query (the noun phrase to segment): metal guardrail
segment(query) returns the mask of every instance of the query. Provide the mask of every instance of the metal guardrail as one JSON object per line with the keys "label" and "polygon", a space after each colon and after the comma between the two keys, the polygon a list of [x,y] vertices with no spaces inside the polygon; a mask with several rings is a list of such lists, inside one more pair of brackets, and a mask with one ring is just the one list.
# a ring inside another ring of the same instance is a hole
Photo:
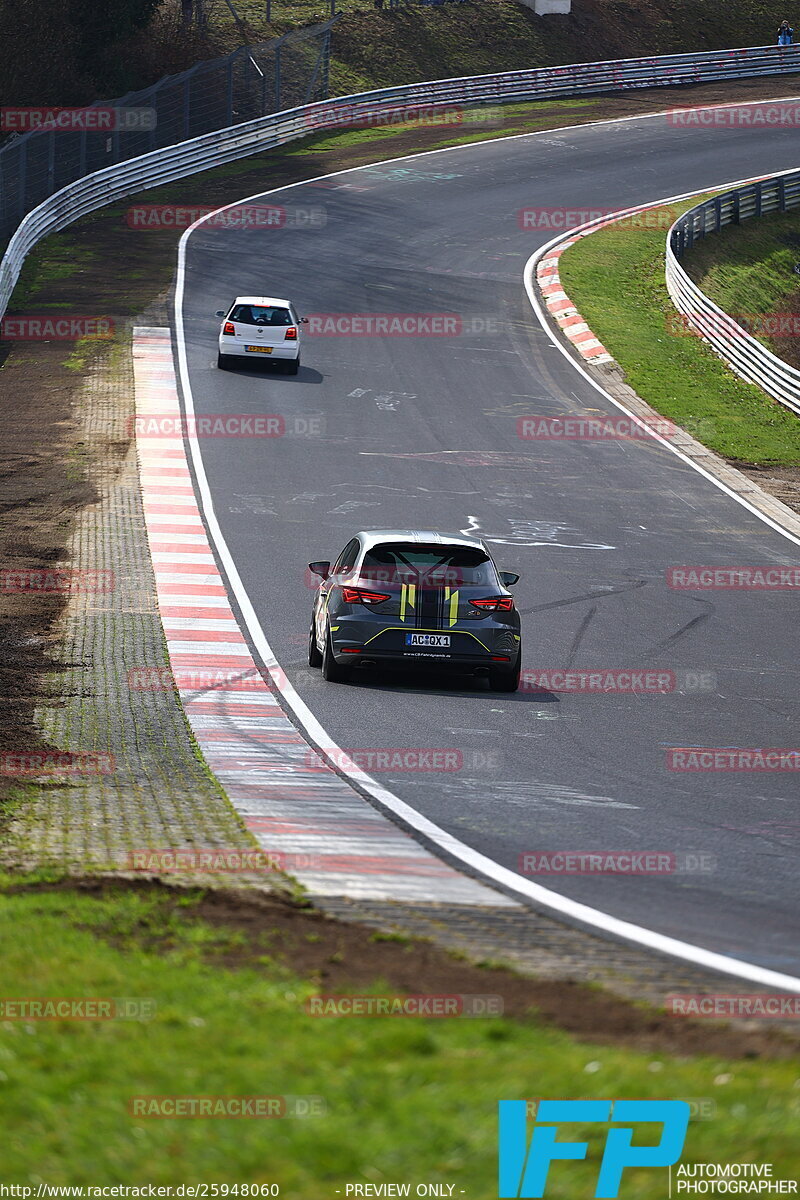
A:
{"label": "metal guardrail", "polygon": [[[678,260],[698,240],[731,224],[800,206],[800,171],[794,170],[724,192],[688,210],[674,223],[667,235],[666,258],[666,284],[671,299],[690,327],[707,341],[717,353],[746,381],[757,384],[771,396],[800,415],[800,371],[786,363],[770,351],[736,320],[721,309],[695,285]],[[758,328],[761,320],[764,332],[770,332],[771,317],[752,318],[752,328]],[[772,323],[780,333],[780,318],[773,318]]]}
{"label": "metal guardrail", "polygon": [[[167,76],[148,88],[77,111],[105,122],[96,132],[86,128],[35,130],[13,135],[0,149],[0,238],[8,238],[29,211],[57,190],[94,171],[223,128],[327,97],[330,42],[335,19],[295,30],[266,42],[241,46],[226,57],[200,62],[178,75]],[[16,111],[7,107],[4,113],[6,125]]]}
{"label": "metal guardrail", "polygon": [[781,48],[770,46],[551,67],[434,81],[384,89],[308,104],[205,134],[97,170],[61,187],[25,216],[11,238],[0,266],[0,317],[3,317],[26,256],[42,237],[115,200],[309,135],[320,130],[387,121],[400,110],[509,103],[547,98],[800,72],[800,45]]}

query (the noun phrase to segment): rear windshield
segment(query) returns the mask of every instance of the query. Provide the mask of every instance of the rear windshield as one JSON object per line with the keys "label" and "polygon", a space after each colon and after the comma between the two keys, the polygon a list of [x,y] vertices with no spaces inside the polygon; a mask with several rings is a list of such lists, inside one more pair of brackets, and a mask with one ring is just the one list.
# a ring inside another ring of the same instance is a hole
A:
{"label": "rear windshield", "polygon": [[418,586],[436,587],[470,585],[498,588],[499,582],[493,562],[485,552],[458,546],[392,543],[374,546],[366,554],[358,576],[372,581],[390,584],[414,583]]}
{"label": "rear windshield", "polygon": [[236,322],[252,325],[279,326],[289,326],[293,323],[290,311],[284,307],[276,307],[245,304],[238,304],[232,309],[229,319]]}

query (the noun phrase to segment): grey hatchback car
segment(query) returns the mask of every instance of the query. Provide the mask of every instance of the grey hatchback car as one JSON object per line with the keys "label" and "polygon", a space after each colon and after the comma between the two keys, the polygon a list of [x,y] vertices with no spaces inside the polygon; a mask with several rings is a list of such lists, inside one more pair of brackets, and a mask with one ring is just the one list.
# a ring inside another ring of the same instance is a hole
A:
{"label": "grey hatchback car", "polygon": [[322,668],[325,680],[344,682],[353,669],[375,669],[379,664],[483,676],[495,692],[515,692],[519,685],[521,658],[520,618],[509,590],[520,579],[516,573],[498,570],[485,544],[477,539],[415,530],[373,530],[359,532],[350,540],[333,566],[328,560],[309,563],[309,569],[321,579],[315,594],[309,637],[309,665]]}

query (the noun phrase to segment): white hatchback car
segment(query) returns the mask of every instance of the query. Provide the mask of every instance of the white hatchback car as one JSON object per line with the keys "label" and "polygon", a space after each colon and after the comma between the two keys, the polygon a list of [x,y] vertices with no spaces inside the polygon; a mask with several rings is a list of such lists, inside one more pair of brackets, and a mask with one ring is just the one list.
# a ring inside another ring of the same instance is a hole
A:
{"label": "white hatchback car", "polygon": [[306,318],[299,317],[290,301],[271,297],[240,296],[236,298],[228,311],[218,310],[216,315],[224,319],[219,333],[217,366],[225,370],[233,357],[266,357],[286,363],[286,372],[296,375],[300,364],[300,325],[308,322]]}

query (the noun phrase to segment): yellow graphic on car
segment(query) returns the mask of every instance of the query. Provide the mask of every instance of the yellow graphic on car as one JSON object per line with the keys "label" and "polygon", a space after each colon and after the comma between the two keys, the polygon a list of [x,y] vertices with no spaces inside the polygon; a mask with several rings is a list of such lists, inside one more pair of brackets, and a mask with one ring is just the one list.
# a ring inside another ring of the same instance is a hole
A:
{"label": "yellow graphic on car", "polygon": [[416,593],[416,585],[412,583],[401,585],[401,592],[399,616],[401,621],[405,621],[406,608],[408,608],[412,613],[415,607]]}
{"label": "yellow graphic on car", "polygon": [[459,592],[456,588],[452,592],[448,585],[445,589],[445,604],[449,603],[449,626],[451,627],[457,623],[458,615]]}

